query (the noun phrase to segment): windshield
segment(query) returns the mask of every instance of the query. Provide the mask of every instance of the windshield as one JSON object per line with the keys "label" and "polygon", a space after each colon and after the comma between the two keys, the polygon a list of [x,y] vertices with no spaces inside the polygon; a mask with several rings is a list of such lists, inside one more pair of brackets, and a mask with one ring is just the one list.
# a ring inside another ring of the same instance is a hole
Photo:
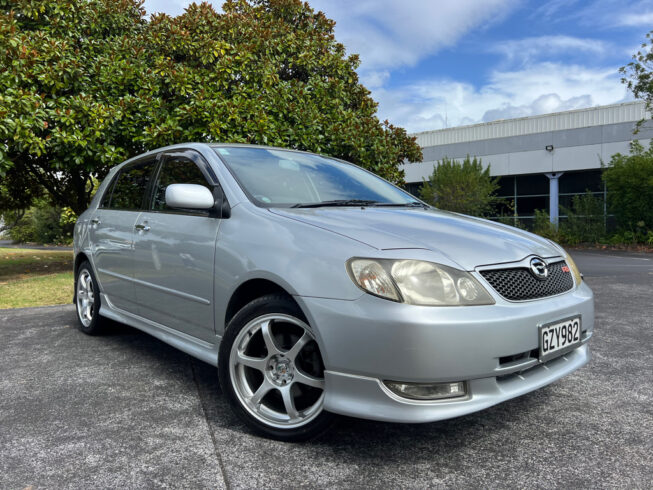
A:
{"label": "windshield", "polygon": [[384,205],[422,205],[411,195],[395,187],[378,177],[356,166],[316,155],[275,149],[240,147],[219,147],[214,149],[227,165],[244,190],[256,203],[264,206],[297,207]]}

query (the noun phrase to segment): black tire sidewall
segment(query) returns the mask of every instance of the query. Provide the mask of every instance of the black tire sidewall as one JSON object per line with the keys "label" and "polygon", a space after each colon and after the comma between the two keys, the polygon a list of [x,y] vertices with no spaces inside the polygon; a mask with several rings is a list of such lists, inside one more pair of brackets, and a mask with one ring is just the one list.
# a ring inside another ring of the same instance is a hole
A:
{"label": "black tire sidewall", "polygon": [[253,430],[268,437],[279,440],[297,442],[312,439],[319,436],[331,426],[335,419],[335,415],[323,410],[315,419],[303,426],[290,429],[282,429],[271,427],[254,418],[242,405],[232,384],[229,369],[229,358],[232,346],[239,332],[252,320],[265,314],[278,313],[292,316],[308,324],[306,319],[301,310],[294,302],[286,296],[281,294],[270,294],[254,300],[241,309],[228,324],[221,342],[218,360],[218,374],[221,387],[235,413]]}

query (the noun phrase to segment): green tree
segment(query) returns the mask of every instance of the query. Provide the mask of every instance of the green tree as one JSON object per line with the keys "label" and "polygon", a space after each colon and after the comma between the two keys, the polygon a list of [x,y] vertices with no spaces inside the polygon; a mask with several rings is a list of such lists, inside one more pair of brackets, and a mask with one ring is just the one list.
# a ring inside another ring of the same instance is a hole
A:
{"label": "green tree", "polygon": [[490,167],[483,169],[481,159],[472,158],[468,155],[461,163],[446,157],[435,165],[432,174],[428,180],[424,179],[420,194],[423,199],[441,209],[476,216],[488,216],[494,213],[495,206],[498,202],[496,192],[499,187],[498,179],[490,177]]}
{"label": "green tree", "polygon": [[[208,3],[192,4],[177,18],[159,14],[146,21],[141,0],[0,0],[0,165],[0,173],[22,183],[24,188],[44,187],[55,206],[69,206],[78,214],[89,204],[92,178],[102,178],[110,167],[131,156],[163,145],[188,141],[248,142],[308,150],[347,159],[398,184],[404,180],[398,164],[421,160],[421,149],[406,131],[376,117],[377,105],[357,77],[358,56],[346,56],[345,49],[334,37],[334,22],[299,0],[228,0],[219,14]],[[23,188],[10,186],[14,200]]]}
{"label": "green tree", "polygon": [[653,108],[653,31],[646,34],[646,39],[637,53],[632,56],[633,61],[618,70],[624,75],[621,80],[635,96],[637,98],[643,99],[646,103],[647,110],[651,111]]}
{"label": "green tree", "polygon": [[42,198],[37,198],[32,206],[24,212],[20,218],[8,229],[8,236],[14,241],[23,243],[28,242],[32,242],[45,244],[58,243],[62,243],[70,239],[72,230],[74,224],[62,225],[60,216],[62,209],[52,206]]}
{"label": "green tree", "polygon": [[620,227],[632,230],[645,227],[653,230],[653,142],[647,150],[637,141],[632,141],[630,155],[625,155],[618,153],[612,156],[611,160],[603,172],[603,178],[606,183],[608,202],[611,212],[615,214]]}

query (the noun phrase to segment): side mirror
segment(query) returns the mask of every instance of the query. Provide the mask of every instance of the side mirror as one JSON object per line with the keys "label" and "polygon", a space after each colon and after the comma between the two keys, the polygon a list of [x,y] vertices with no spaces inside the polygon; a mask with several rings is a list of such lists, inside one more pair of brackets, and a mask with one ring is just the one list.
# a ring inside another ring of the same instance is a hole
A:
{"label": "side mirror", "polygon": [[165,201],[168,206],[174,208],[196,209],[207,210],[213,208],[215,204],[214,198],[210,190],[201,185],[193,184],[171,184],[166,188],[165,197]]}

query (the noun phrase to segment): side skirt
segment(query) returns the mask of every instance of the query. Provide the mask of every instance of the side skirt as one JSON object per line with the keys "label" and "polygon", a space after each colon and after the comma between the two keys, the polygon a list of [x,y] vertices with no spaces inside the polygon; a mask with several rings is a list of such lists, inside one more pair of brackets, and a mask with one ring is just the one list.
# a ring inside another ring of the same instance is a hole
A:
{"label": "side skirt", "polygon": [[212,344],[196,338],[174,329],[115,307],[105,295],[101,292],[101,307],[99,313],[105,317],[123,323],[140,330],[188,354],[217,368],[217,360],[220,341],[222,337],[216,336],[216,343]]}

